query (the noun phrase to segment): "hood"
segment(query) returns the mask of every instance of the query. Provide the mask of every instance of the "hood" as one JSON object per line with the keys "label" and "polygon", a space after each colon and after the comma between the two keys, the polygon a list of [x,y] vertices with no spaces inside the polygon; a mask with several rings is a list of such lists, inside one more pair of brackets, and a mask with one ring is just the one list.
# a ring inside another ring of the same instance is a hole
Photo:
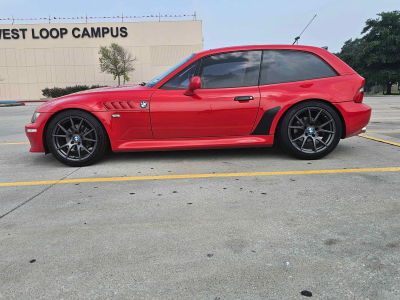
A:
{"label": "hood", "polygon": [[127,85],[123,86],[105,87],[95,89],[87,90],[64,96],[47,101],[38,107],[36,111],[39,112],[54,112],[62,109],[73,108],[84,109],[90,111],[103,111],[104,109],[103,102],[110,102],[127,101],[138,100],[145,100],[149,101],[154,90],[153,88],[146,87],[139,85]]}
{"label": "hood", "polygon": [[86,90],[70,94],[49,100],[50,101],[56,100],[60,100],[68,97],[76,95],[89,94],[103,92],[105,93],[110,92],[114,92],[133,91],[137,91],[150,89],[140,85],[122,85],[120,86],[116,86],[104,87]]}
{"label": "hood", "polygon": [[100,92],[104,92],[123,91],[121,90],[129,91],[140,90],[144,87],[140,85],[122,85],[120,86],[101,87],[99,88],[86,90],[71,94],[69,95],[83,94]]}

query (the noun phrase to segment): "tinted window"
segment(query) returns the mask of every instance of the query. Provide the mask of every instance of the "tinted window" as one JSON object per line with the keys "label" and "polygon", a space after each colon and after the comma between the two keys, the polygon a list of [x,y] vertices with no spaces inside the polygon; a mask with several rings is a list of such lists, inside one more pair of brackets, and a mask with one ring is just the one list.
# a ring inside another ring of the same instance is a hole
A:
{"label": "tinted window", "polygon": [[299,81],[303,80],[321,78],[337,76],[337,74],[327,63],[317,56],[308,52],[287,50],[266,50],[263,54],[263,58],[261,72],[260,85],[287,82]]}
{"label": "tinted window", "polygon": [[189,86],[190,79],[194,76],[197,65],[197,61],[180,72],[172,78],[165,84],[160,88],[163,89],[187,89]]}
{"label": "tinted window", "polygon": [[257,86],[258,84],[259,71],[261,58],[261,51],[247,51],[245,52],[234,52],[215,55],[202,59],[201,65],[199,73],[202,81],[202,88],[208,89],[219,88],[238,87],[253,86]]}

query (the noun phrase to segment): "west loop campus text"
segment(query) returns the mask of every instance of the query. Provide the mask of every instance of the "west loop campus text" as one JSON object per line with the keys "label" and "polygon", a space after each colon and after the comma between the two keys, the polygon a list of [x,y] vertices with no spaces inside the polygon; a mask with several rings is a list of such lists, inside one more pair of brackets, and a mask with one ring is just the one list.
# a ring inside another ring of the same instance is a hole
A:
{"label": "west loop campus text", "polygon": [[[71,32],[74,38],[104,38],[108,34],[115,38],[119,37],[123,37],[123,38],[128,36],[127,27],[91,27],[89,28],[85,27],[81,30],[80,28],[74,27]],[[30,32],[30,37],[33,39],[41,39],[54,38],[52,39],[62,38],[69,33],[67,28],[50,28],[52,29],[42,28],[37,32],[32,28]],[[0,40],[21,39],[19,38],[26,39],[28,35],[27,32],[29,32],[27,28],[14,28],[12,29],[0,29]]]}

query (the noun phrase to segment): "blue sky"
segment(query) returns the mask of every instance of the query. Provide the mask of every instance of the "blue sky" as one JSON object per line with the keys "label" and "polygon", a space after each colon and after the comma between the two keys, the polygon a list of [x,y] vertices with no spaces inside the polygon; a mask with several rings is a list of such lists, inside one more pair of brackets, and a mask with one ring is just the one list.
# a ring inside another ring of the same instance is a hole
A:
{"label": "blue sky", "polygon": [[[167,14],[188,14],[197,11],[197,18],[203,21],[204,49],[237,45],[258,44],[291,44],[296,36],[300,33],[314,15],[318,15],[300,39],[299,44],[318,46],[329,46],[329,50],[333,52],[339,51],[346,39],[359,37],[365,22],[369,18],[377,18],[376,14],[385,11],[400,10],[399,0],[382,0],[378,1],[366,0],[277,0],[273,1],[237,0],[140,0],[68,0],[62,1],[56,0],[0,0],[0,19],[9,17],[22,18],[46,17],[49,13],[54,16],[67,17],[90,15],[107,16],[119,15],[123,12],[128,15]],[[8,23],[0,20],[0,24]]]}

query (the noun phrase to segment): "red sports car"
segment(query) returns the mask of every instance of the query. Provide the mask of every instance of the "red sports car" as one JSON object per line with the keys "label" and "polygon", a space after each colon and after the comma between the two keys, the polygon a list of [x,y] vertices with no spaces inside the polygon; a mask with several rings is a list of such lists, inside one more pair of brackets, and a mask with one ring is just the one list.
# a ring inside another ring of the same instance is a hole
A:
{"label": "red sports car", "polygon": [[82,166],[91,164],[100,159],[110,147],[114,152],[238,147],[268,147],[273,145],[275,136],[280,141],[286,151],[301,159],[316,159],[324,157],[334,150],[340,140],[361,133],[370,120],[371,108],[362,103],[364,79],[336,56],[321,48],[305,46],[273,45],[258,45],[216,49],[193,54],[146,84],[135,86],[123,86],[99,89],[77,93],[49,101],[38,107],[33,116],[30,124],[26,126],[26,132],[31,144],[31,152],[52,153],[56,159],[70,166]]}

